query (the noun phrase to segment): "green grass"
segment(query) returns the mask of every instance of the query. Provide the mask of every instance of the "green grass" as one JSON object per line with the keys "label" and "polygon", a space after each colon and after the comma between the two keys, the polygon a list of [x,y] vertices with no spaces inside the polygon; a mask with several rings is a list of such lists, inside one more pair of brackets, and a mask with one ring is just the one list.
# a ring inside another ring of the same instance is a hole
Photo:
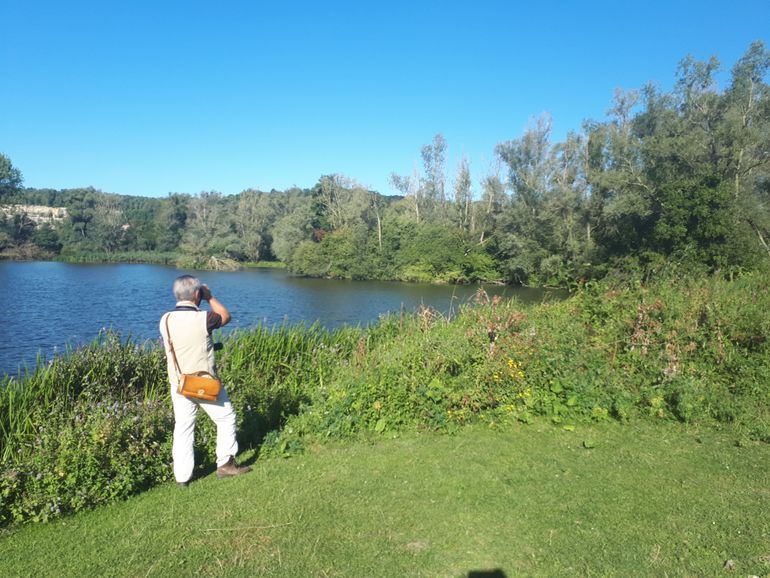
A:
{"label": "green grass", "polygon": [[413,434],[379,441],[319,446],[289,459],[259,459],[250,475],[222,481],[209,474],[185,490],[168,483],[129,500],[47,524],[26,526],[0,537],[0,575],[7,576],[384,576],[466,577],[472,572],[499,570],[509,576],[722,576],[726,559],[735,562],[735,576],[770,575],[770,445],[754,442],[736,444],[736,432],[665,423],[597,424],[569,432],[551,425],[519,425],[500,432],[481,426],[464,428],[455,435]]}

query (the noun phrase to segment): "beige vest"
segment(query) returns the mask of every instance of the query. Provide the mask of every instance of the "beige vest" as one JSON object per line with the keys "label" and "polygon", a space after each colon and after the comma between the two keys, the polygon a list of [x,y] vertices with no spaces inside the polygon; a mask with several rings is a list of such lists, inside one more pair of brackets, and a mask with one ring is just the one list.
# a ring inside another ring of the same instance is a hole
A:
{"label": "beige vest", "polygon": [[[174,388],[178,384],[179,376],[169,348],[169,337],[166,331],[166,320],[168,317],[168,329],[170,333],[177,361],[182,373],[194,373],[200,371],[205,371],[216,377],[215,359],[213,341],[207,330],[207,312],[201,310],[196,307],[195,311],[188,310],[174,311],[164,314],[160,321],[160,330],[166,352],[169,381]],[[195,307],[194,302],[180,301],[177,306]]]}

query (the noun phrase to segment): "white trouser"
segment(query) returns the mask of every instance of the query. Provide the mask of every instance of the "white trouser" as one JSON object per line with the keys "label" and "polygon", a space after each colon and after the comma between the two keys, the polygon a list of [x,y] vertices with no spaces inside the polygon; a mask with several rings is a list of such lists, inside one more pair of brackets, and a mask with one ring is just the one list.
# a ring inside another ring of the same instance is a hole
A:
{"label": "white trouser", "polygon": [[217,466],[221,466],[227,463],[231,456],[235,456],[239,450],[236,438],[236,417],[231,403],[225,389],[221,388],[218,398],[214,401],[208,401],[189,398],[177,393],[176,388],[172,387],[171,395],[175,421],[172,450],[174,475],[177,482],[188,482],[192,476],[194,465],[194,435],[196,415],[199,405],[215,423],[217,430],[217,439],[216,446]]}

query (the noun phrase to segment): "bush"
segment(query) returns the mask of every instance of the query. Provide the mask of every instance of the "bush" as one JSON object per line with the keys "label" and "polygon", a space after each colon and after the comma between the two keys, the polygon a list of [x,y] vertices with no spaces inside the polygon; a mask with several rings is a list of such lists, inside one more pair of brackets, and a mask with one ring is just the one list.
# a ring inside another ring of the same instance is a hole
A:
{"label": "bush", "polygon": [[280,453],[324,438],[413,429],[449,430],[461,423],[482,421],[496,425],[515,420],[529,423],[537,415],[567,426],[580,421],[668,419],[684,422],[737,422],[755,439],[767,439],[770,431],[770,394],[765,386],[770,376],[770,350],[766,341],[770,320],[770,294],[765,278],[756,275],[731,282],[716,277],[689,279],[674,284],[664,279],[651,284],[606,282],[584,286],[567,301],[523,308],[514,301],[490,300],[480,293],[475,305],[466,306],[451,323],[428,309],[403,323],[391,318],[380,323],[377,343],[370,343],[359,363],[339,366],[324,386],[310,392],[310,398],[298,415],[290,418],[281,434],[272,437],[267,451]]}

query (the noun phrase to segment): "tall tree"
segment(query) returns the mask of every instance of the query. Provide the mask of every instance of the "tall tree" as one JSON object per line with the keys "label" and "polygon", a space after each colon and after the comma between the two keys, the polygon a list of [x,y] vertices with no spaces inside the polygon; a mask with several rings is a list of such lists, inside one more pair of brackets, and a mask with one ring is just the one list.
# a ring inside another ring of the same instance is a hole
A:
{"label": "tall tree", "polygon": [[214,256],[222,250],[222,237],[226,224],[224,218],[221,193],[214,191],[209,192],[202,192],[190,200],[190,214],[183,239],[182,248],[185,253],[199,257]]}
{"label": "tall tree", "polygon": [[409,205],[414,216],[414,220],[418,223],[420,223],[425,212],[425,200],[424,191],[420,183],[420,176],[416,166],[411,176],[402,176],[395,173],[391,173],[390,178],[391,185],[404,195],[405,200]]}
{"label": "tall tree", "polygon": [[85,248],[89,249],[87,239],[90,239],[90,227],[95,215],[96,198],[97,194],[95,189],[76,189],[72,191],[67,207],[67,221],[69,225],[69,229],[75,237],[72,244],[81,248]]}
{"label": "tall tree", "polygon": [[9,157],[4,154],[0,153],[0,203],[8,202],[12,194],[16,193],[20,187],[23,180],[21,171],[13,165]]}
{"label": "tall tree", "polygon": [[587,232],[589,242],[595,241],[605,253],[601,257],[633,254],[644,248],[654,225],[654,190],[645,178],[641,138],[633,131],[634,111],[640,99],[640,92],[617,90],[613,106],[608,112],[611,120],[605,123],[591,123],[586,126],[587,137],[587,176],[591,192],[588,206],[589,218]]}
{"label": "tall tree", "polygon": [[425,192],[424,195],[429,206],[432,211],[442,211],[446,206],[446,197],[445,188],[446,184],[445,167],[445,161],[447,142],[441,134],[436,134],[431,143],[423,146],[421,150],[421,155],[423,163],[424,175],[422,181],[422,187]]}
{"label": "tall tree", "polygon": [[543,200],[543,196],[549,185],[550,172],[548,164],[550,149],[551,118],[548,114],[543,114],[530,124],[521,139],[517,139],[497,145],[496,152],[502,161],[507,165],[508,171],[509,186],[516,201],[535,216]]}
{"label": "tall tree", "polygon": [[726,176],[732,180],[732,193],[735,200],[739,219],[748,224],[765,253],[770,254],[770,213],[768,205],[770,194],[768,183],[770,179],[770,89],[765,81],[770,67],[770,53],[761,42],[754,42],[732,69],[732,81],[724,97],[726,110],[721,128],[726,154]]}
{"label": "tall tree", "polygon": [[93,224],[90,230],[94,249],[103,250],[110,253],[124,248],[126,234],[130,226],[125,220],[119,203],[119,199],[116,195],[100,194],[95,197]]}
{"label": "tall tree", "polygon": [[552,180],[551,147],[549,140],[551,125],[550,116],[544,115],[532,122],[521,138],[499,144],[496,148],[497,155],[508,169],[508,187],[511,192],[511,197],[498,220],[499,229],[496,234],[498,249],[503,259],[503,265],[508,279],[520,283],[526,283],[539,270],[540,262],[549,255],[550,231],[551,226],[543,212],[544,204]]}
{"label": "tall tree", "polygon": [[274,209],[266,199],[266,194],[252,190],[245,190],[237,197],[237,208],[232,216],[233,224],[239,241],[241,258],[251,261],[259,261],[269,254],[268,244],[269,240],[268,229],[275,218]]}
{"label": "tall tree", "polygon": [[157,248],[162,251],[173,251],[177,249],[181,243],[188,218],[189,205],[192,198],[188,195],[176,193],[170,193],[167,198],[162,201],[162,206],[156,218],[159,231]]}
{"label": "tall tree", "polygon": [[472,203],[472,185],[469,164],[467,159],[464,155],[458,163],[456,177],[454,183],[454,201],[453,214],[456,225],[463,231],[470,233],[472,228],[472,213],[471,209]]}
{"label": "tall tree", "polygon": [[505,188],[501,175],[501,167],[498,161],[484,178],[481,183],[482,198],[477,210],[478,215],[477,219],[477,225],[480,231],[479,238],[479,244],[484,244],[497,227],[496,225],[497,219],[501,212],[506,199]]}
{"label": "tall tree", "polygon": [[277,220],[271,231],[271,235],[273,239],[272,249],[276,257],[285,263],[291,265],[298,246],[304,241],[311,240],[313,233],[313,220],[315,215],[311,205],[311,197],[298,194],[289,197],[283,216]]}
{"label": "tall tree", "polygon": [[553,230],[551,252],[562,259],[565,267],[573,268],[571,273],[575,273],[574,265],[586,258],[591,249],[586,206],[588,187],[586,176],[586,152],[582,136],[570,132],[564,142],[553,147],[551,158],[553,171],[551,179],[551,188],[547,197],[545,210],[552,216]]}

